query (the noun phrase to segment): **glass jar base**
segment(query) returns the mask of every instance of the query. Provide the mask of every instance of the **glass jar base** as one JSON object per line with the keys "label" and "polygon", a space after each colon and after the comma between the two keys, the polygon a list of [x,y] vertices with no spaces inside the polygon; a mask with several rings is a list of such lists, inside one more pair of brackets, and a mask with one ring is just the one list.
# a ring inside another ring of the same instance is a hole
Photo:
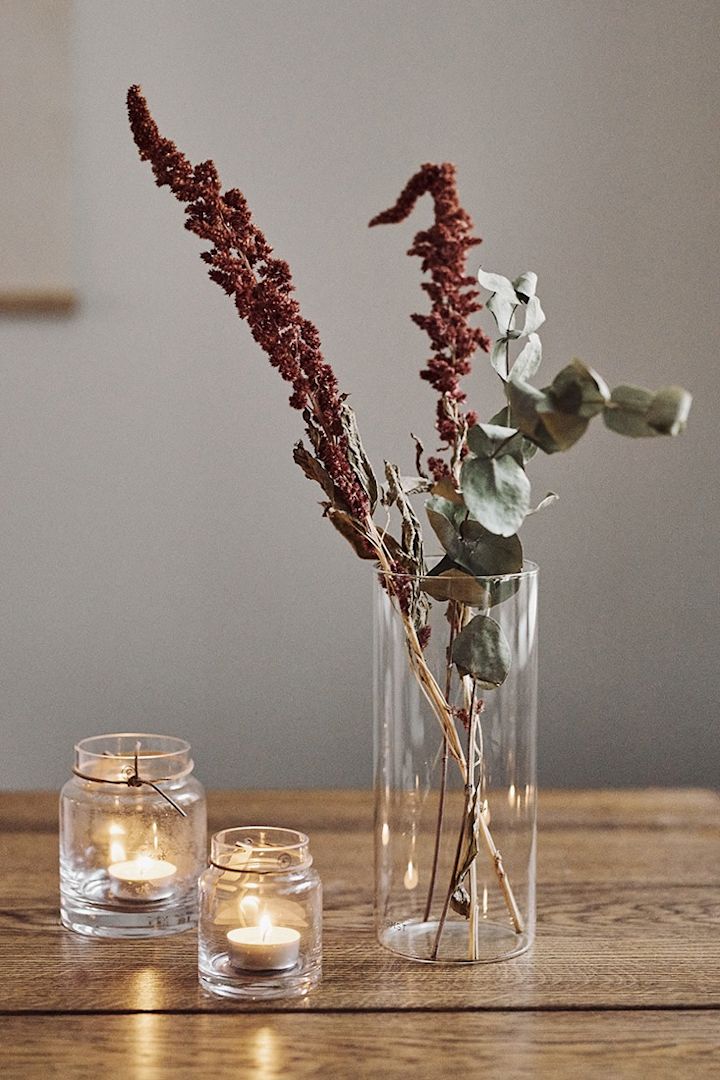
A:
{"label": "glass jar base", "polygon": [[194,892],[182,898],[143,904],[117,902],[113,905],[102,905],[61,894],[60,916],[63,926],[76,933],[91,937],[132,939],[148,938],[178,934],[193,928],[197,925],[197,899]]}
{"label": "glass jar base", "polygon": [[243,976],[236,972],[229,974],[217,969],[210,971],[199,970],[199,981],[201,986],[211,994],[236,1000],[257,1001],[298,998],[304,997],[318,986],[321,980],[321,968],[318,966],[310,971],[298,972],[254,973]]}
{"label": "glass jar base", "polygon": [[444,964],[466,964],[498,962],[516,957],[527,951],[532,943],[532,934],[527,931],[519,935],[509,926],[483,919],[478,926],[476,956],[471,958],[469,954],[469,926],[467,922],[447,921],[443,929],[437,956],[433,956],[440,920],[406,920],[381,929],[378,934],[379,943],[392,953],[417,962]]}

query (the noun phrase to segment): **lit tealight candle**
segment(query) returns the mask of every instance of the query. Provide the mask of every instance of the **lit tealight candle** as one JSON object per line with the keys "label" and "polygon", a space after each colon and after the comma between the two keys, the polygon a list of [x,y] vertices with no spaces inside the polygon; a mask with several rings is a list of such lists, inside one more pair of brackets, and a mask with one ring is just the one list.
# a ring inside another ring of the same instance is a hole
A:
{"label": "lit tealight candle", "polygon": [[143,855],[132,860],[113,863],[108,869],[111,893],[119,899],[140,902],[154,901],[167,898],[172,892],[173,880],[177,873],[177,867],[170,862]]}
{"label": "lit tealight candle", "polygon": [[231,963],[237,968],[254,971],[281,971],[294,967],[298,960],[300,940],[300,934],[296,929],[273,925],[268,915],[262,915],[258,926],[231,929],[226,935]]}

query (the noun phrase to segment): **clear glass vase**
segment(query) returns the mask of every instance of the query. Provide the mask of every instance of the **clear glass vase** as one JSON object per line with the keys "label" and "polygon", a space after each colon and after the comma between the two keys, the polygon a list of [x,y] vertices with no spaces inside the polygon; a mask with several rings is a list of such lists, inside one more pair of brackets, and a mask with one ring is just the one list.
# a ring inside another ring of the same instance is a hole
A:
{"label": "clear glass vase", "polygon": [[459,963],[492,962],[517,956],[532,944],[535,919],[537,610],[537,566],[525,562],[522,572],[501,577],[444,579],[432,575],[412,583],[429,601],[429,640],[421,650],[412,626],[399,609],[400,576],[379,573],[375,582],[374,629],[376,925],[379,941],[393,952],[418,961]]}
{"label": "clear glass vase", "polygon": [[73,775],[62,789],[60,800],[60,870],[61,920],[67,928],[89,936],[129,938],[149,937],[177,933],[195,926],[197,919],[197,878],[206,861],[206,801],[203,787],[194,775],[189,743],[178,738],[148,734],[124,733],[87,738],[76,745]]}
{"label": "clear glass vase", "polygon": [[310,853],[308,836],[294,830],[260,826],[225,829],[212,837],[210,863],[200,879],[200,913],[198,933],[198,969],[200,985],[213,994],[250,1001],[302,997],[319,984],[321,976],[322,946],[322,887]]}

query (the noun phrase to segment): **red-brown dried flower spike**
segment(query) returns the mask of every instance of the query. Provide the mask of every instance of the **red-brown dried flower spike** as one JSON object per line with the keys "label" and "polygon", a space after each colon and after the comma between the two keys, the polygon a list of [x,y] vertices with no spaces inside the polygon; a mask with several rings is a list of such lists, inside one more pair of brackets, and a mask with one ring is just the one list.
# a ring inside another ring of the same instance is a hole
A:
{"label": "red-brown dried flower spike", "polygon": [[[471,358],[478,348],[488,352],[492,342],[481,329],[470,324],[470,316],[482,308],[475,279],[466,274],[467,255],[470,248],[480,243],[480,239],[471,235],[474,227],[471,217],[460,205],[454,165],[425,163],[408,182],[394,205],[371,220],[370,226],[401,222],[410,215],[418,199],[427,192],[432,195],[434,206],[434,223],[429,229],[418,232],[408,253],[422,258],[422,272],[430,274],[430,280],[421,285],[432,301],[430,314],[412,314],[413,321],[429,335],[433,353],[420,375],[440,393],[436,414],[436,427],[443,443],[452,448],[454,460],[459,460],[466,431],[476,420],[475,414],[462,412],[460,407],[467,397],[460,387],[460,379],[471,372]],[[440,458],[430,458],[428,463],[436,480],[451,473],[448,464]]]}
{"label": "red-brown dried flower spike", "polygon": [[200,256],[209,265],[209,276],[233,299],[239,316],[248,322],[252,335],[284,379],[292,385],[291,405],[312,415],[315,450],[333,483],[346,510],[362,521],[370,512],[369,501],[350,464],[350,452],[341,417],[341,399],[333,369],[323,360],[317,328],[302,316],[299,306],[292,296],[294,288],[288,263],[272,256],[272,249],[261,231],[254,225],[246,200],[237,188],[223,192],[214,162],[208,160],[194,167],[172,141],[161,136],[138,85],[128,90],[127,103],[131,129],[142,160],[150,161],[158,186],[168,186],[179,201],[185,204],[185,227],[212,246]]}

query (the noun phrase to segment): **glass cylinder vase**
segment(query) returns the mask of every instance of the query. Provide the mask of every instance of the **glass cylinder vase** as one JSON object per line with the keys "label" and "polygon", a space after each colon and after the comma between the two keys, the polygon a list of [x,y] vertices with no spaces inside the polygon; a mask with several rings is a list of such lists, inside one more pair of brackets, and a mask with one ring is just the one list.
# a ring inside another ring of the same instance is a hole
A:
{"label": "glass cylinder vase", "polygon": [[[421,579],[379,573],[375,582],[374,629],[376,925],[379,942],[393,952],[417,961],[459,963],[490,962],[511,958],[525,951],[533,941],[535,917],[537,626],[537,566],[526,562],[521,573],[492,577],[461,577],[433,572]],[[410,618],[407,611],[408,596],[421,597]]]}
{"label": "glass cylinder vase", "polygon": [[73,776],[63,787],[60,798],[60,870],[61,920],[66,927],[81,934],[104,937],[137,938],[179,933],[197,924],[197,878],[206,861],[206,806],[204,788],[192,774],[191,745],[182,739],[150,734],[122,733],[87,738],[76,745]]}
{"label": "glass cylinder vase", "polygon": [[226,829],[212,836],[210,864],[200,879],[200,903],[198,972],[201,985],[215,995],[247,1000],[303,997],[320,982],[322,951],[322,887],[310,853],[308,836],[291,829],[259,826]]}

